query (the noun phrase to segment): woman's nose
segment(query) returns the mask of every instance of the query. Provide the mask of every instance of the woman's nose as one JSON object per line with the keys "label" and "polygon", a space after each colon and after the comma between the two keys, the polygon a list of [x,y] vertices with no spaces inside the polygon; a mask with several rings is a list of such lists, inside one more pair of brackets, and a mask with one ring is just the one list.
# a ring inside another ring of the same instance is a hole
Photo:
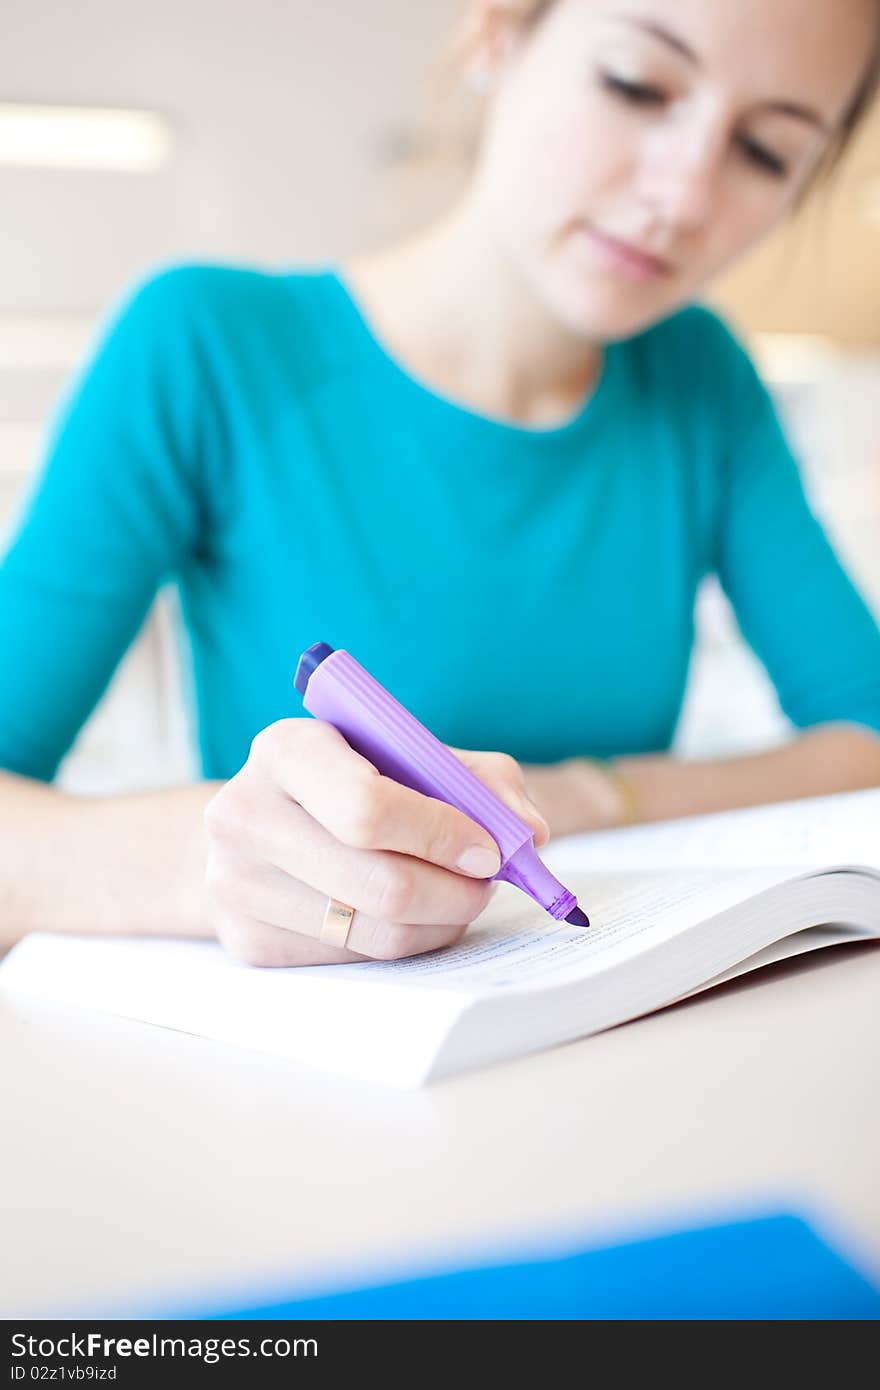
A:
{"label": "woman's nose", "polygon": [[653,218],[672,232],[693,233],[702,229],[710,220],[717,201],[721,159],[718,140],[710,133],[695,135],[681,133],[652,141],[645,148],[640,168],[639,190],[643,203],[650,208]]}

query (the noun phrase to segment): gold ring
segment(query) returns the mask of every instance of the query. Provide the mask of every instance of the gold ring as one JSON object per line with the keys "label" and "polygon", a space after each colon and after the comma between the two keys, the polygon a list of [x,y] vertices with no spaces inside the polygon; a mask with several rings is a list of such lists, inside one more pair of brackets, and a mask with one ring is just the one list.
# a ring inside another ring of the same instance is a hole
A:
{"label": "gold ring", "polygon": [[323,943],[341,948],[346,948],[355,910],[330,896],[327,903],[320,931],[319,938]]}

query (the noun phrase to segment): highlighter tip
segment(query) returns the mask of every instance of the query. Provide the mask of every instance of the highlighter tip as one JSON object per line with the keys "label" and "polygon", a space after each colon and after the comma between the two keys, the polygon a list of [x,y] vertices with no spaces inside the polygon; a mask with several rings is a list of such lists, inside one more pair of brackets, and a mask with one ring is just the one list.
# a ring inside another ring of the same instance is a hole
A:
{"label": "highlighter tip", "polygon": [[590,926],[589,918],[579,907],[575,906],[565,919],[567,922],[573,925],[586,928]]}

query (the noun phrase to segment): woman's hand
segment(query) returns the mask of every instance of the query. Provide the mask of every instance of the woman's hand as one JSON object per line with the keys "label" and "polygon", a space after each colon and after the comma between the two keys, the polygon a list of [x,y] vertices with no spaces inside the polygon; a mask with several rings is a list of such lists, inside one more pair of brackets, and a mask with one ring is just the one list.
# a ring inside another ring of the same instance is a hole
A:
{"label": "woman's hand", "polygon": [[[459,810],[407,788],[381,774],[328,723],[296,717],[271,725],[254,739],[246,765],[209,802],[204,813],[208,839],[206,881],[212,922],[219,940],[233,956],[255,965],[284,966],[354,961],[366,957],[391,960],[455,943],[487,904],[500,859],[496,843],[486,831]],[[545,843],[550,831],[526,795],[520,766],[505,754],[454,751],[459,758],[534,830],[536,845]],[[345,950],[318,939],[329,896],[355,909]]]}
{"label": "woman's hand", "polygon": [[574,758],[550,765],[525,765],[522,769],[526,791],[547,823],[553,836],[610,828],[621,825],[627,820],[627,805],[620,787],[601,765],[586,758]]}

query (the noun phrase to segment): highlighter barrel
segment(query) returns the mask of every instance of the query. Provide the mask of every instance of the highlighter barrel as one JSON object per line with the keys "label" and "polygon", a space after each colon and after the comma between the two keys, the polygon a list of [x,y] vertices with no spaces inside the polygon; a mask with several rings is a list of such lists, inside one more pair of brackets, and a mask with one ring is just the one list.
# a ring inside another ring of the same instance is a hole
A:
{"label": "highlighter barrel", "polygon": [[385,775],[421,793],[451,804],[482,826],[497,842],[502,864],[495,878],[508,881],[528,894],[556,920],[568,919],[581,926],[589,922],[577,907],[576,899],[543,864],[535,850],[531,829],[347,652],[336,649],[318,642],[301,654],[294,682],[308,712],[333,725],[353,748]]}

